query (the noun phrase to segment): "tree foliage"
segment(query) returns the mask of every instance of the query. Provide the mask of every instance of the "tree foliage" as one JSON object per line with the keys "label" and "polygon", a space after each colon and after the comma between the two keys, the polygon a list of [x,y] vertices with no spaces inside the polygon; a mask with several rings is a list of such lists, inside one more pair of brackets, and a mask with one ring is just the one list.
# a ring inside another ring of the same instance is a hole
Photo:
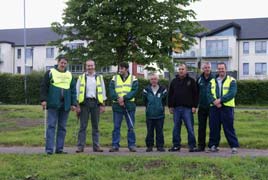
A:
{"label": "tree foliage", "polygon": [[[195,14],[192,10],[187,9],[190,4],[197,0],[117,0],[69,0],[63,15],[63,24],[56,22],[52,23],[52,29],[57,33],[62,35],[62,39],[55,42],[62,51],[66,51],[69,57],[74,58],[78,58],[83,61],[89,58],[93,58],[99,66],[110,65],[116,65],[123,61],[134,61],[140,64],[150,64],[152,61],[161,67],[170,67],[170,54],[173,47],[178,43],[181,45],[182,50],[188,49],[194,42],[194,35],[202,29],[197,23],[189,20],[195,18]],[[78,39],[89,42],[86,46],[75,49],[68,48],[64,42],[73,41]],[[172,37],[178,40],[176,42],[172,41]]]}

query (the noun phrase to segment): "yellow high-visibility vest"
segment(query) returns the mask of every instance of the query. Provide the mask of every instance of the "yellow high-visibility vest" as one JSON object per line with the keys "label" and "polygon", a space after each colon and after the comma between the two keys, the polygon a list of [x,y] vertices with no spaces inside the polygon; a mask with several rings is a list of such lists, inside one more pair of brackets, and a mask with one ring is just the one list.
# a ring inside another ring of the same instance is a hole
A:
{"label": "yellow high-visibility vest", "polygon": [[[97,99],[99,103],[103,104],[103,90],[102,86],[103,80],[103,76],[101,75],[97,75],[96,78],[96,93]],[[85,73],[79,76],[80,84],[79,91],[78,102],[80,103],[84,102],[86,86],[85,77]]]}
{"label": "yellow high-visibility vest", "polygon": [[[130,74],[124,83],[123,81],[119,74],[112,77],[114,78],[112,79],[115,83],[115,90],[118,96],[121,97],[122,97],[131,91],[133,81],[136,81],[137,80],[135,76],[131,75]],[[133,98],[128,101],[130,101],[134,102],[135,100],[135,98]]]}
{"label": "yellow high-visibility vest", "polygon": [[61,72],[57,70],[54,68],[53,67],[50,71],[52,76],[51,82],[53,83],[50,83],[54,86],[65,89],[70,89],[70,85],[72,80],[72,75],[69,71],[63,72]]}
{"label": "yellow high-visibility vest", "polygon": [[[234,81],[236,80],[232,77],[227,75],[227,76],[222,86],[222,96],[226,95],[229,91],[230,86],[232,81]],[[211,92],[214,98],[217,99],[216,92],[216,79],[213,78],[210,82],[211,84]],[[223,103],[225,106],[234,107],[235,107],[235,98],[232,98],[232,99],[228,101]]]}

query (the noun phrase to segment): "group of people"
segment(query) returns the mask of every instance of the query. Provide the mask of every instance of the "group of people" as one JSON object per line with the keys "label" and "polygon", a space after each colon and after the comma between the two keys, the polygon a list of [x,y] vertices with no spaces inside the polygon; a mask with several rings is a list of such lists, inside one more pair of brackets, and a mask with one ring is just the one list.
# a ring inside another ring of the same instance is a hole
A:
{"label": "group of people", "polygon": [[[188,75],[186,64],[179,65],[178,73],[174,79],[170,83],[169,89],[159,84],[159,78],[157,74],[152,74],[149,76],[150,84],[143,89],[143,99],[145,107],[147,134],[145,140],[147,148],[145,152],[152,152],[155,145],[158,152],[164,152],[164,135],[163,130],[165,115],[165,106],[168,101],[169,112],[173,115],[174,126],[173,129],[173,146],[168,150],[172,152],[180,151],[181,143],[181,127],[183,122],[187,130],[189,152],[194,152],[205,151],[206,143],[206,130],[208,118],[210,131],[208,147],[210,152],[219,152],[220,132],[222,123],[225,135],[233,153],[237,153],[237,149],[239,145],[234,127],[234,108],[235,104],[234,99],[237,89],[236,84],[236,80],[232,77],[226,74],[226,66],[223,62],[217,65],[218,71],[218,75],[214,77],[211,73],[211,64],[207,62],[202,65],[203,74],[196,81]],[[103,152],[99,142],[99,125],[100,113],[105,112],[106,89],[102,74],[95,73],[95,62],[92,60],[88,60],[85,65],[86,71],[75,81],[71,73],[66,69],[68,61],[65,57],[60,56],[55,67],[47,71],[41,84],[41,104],[44,109],[47,109],[47,120],[45,152],[50,155],[54,153],[54,145],[56,154],[66,154],[63,150],[66,132],[66,125],[70,109],[79,115],[80,125],[78,136],[77,153],[83,152],[86,144],[86,132],[89,119],[91,120],[92,132],[92,144],[94,152]],[[135,112],[136,110],[135,97],[138,91],[139,84],[137,78],[128,72],[129,66],[127,62],[123,62],[119,64],[119,73],[113,76],[109,85],[109,92],[112,103],[113,119],[112,146],[109,152],[115,152],[119,151],[120,145],[120,131],[123,118],[125,118],[128,130],[127,134],[128,148],[130,152],[136,152],[136,138],[134,129],[135,123]],[[196,145],[196,140],[194,130],[194,114],[198,107],[198,145]],[[56,146],[55,143],[55,133],[56,135]]]}

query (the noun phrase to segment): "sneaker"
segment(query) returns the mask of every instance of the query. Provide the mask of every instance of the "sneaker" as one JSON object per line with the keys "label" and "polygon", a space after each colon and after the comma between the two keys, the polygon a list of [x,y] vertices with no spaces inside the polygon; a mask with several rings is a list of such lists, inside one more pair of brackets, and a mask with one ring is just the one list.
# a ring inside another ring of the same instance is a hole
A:
{"label": "sneaker", "polygon": [[47,155],[52,155],[54,153],[52,152],[46,152]]}
{"label": "sneaker", "polygon": [[93,147],[93,152],[103,152],[103,150],[99,147],[95,147],[94,149]]}
{"label": "sneaker", "polygon": [[231,153],[233,154],[237,154],[238,152],[237,148],[233,147],[232,149],[231,147]]}
{"label": "sneaker", "polygon": [[191,148],[190,147],[189,152],[198,152],[198,149],[195,147]]}
{"label": "sneaker", "polygon": [[57,151],[54,153],[59,154],[69,154],[67,152],[63,151]]}
{"label": "sneaker", "polygon": [[80,153],[84,152],[84,149],[80,148],[79,147],[76,151],[76,153]]}
{"label": "sneaker", "polygon": [[160,147],[156,149],[158,150],[156,151],[161,152],[165,152],[165,149],[162,147]]}
{"label": "sneaker", "polygon": [[119,150],[120,149],[116,147],[112,147],[109,151],[110,152],[118,152]]}
{"label": "sneaker", "polygon": [[219,148],[214,145],[210,147],[209,150],[211,152],[218,152],[219,150]]}
{"label": "sneaker", "polygon": [[179,147],[174,146],[167,151],[172,152],[180,151],[180,147]]}
{"label": "sneaker", "polygon": [[146,152],[152,152],[153,151],[153,147],[147,147]]}
{"label": "sneaker", "polygon": [[129,147],[129,151],[132,152],[136,152],[136,147]]}

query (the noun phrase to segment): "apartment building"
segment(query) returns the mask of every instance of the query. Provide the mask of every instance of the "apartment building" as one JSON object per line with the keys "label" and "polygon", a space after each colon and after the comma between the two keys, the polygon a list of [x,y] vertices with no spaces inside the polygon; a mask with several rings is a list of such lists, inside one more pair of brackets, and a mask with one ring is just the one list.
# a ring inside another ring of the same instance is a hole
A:
{"label": "apartment building", "polygon": [[222,20],[200,21],[198,22],[207,30],[196,35],[196,41],[197,43],[188,50],[180,53],[173,53],[174,62],[183,62],[190,66],[200,68],[200,64],[205,61],[211,62],[212,66],[212,71],[216,71],[217,63],[220,62],[225,62],[229,71],[236,75],[238,79],[268,79],[267,67],[268,59],[267,42],[268,44],[268,18],[254,18],[250,19],[236,19]]}

